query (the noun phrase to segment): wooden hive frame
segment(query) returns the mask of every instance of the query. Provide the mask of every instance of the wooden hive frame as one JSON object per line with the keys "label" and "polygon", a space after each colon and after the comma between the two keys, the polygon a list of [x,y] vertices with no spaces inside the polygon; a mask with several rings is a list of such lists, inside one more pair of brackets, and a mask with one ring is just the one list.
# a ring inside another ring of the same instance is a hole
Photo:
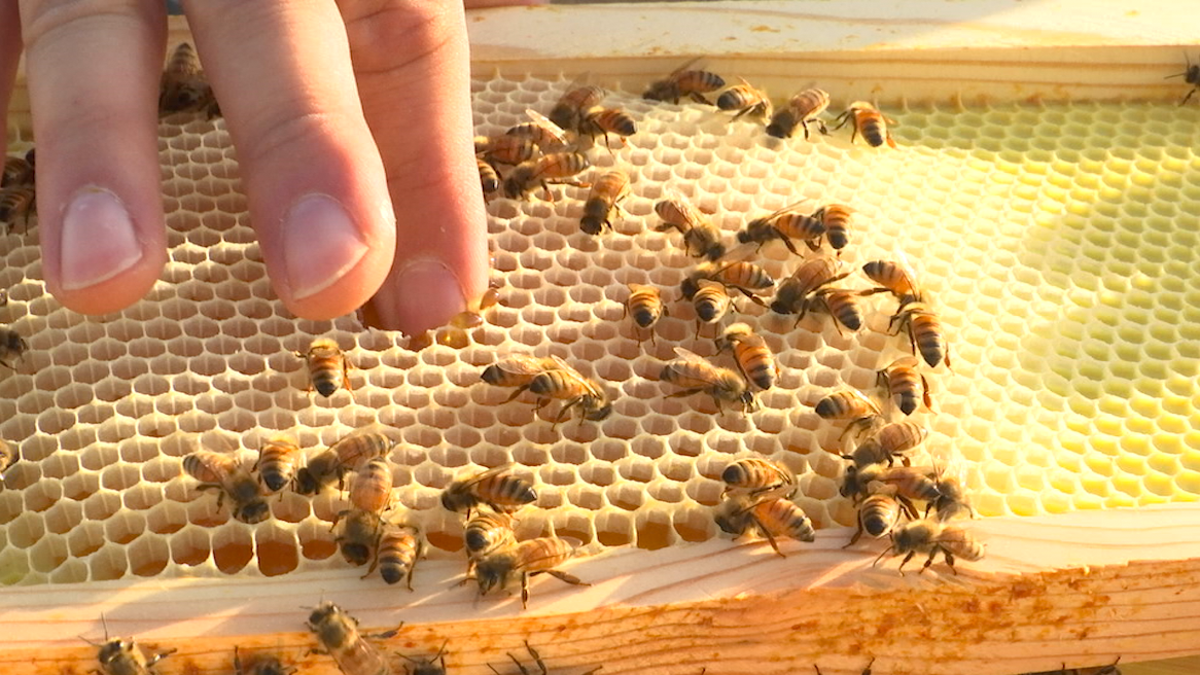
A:
{"label": "wooden hive frame", "polygon": [[[0,668],[7,673],[85,672],[95,667],[95,650],[75,636],[99,639],[103,612],[111,635],[136,636],[142,645],[178,649],[162,672],[228,673],[234,649],[270,648],[311,673],[337,673],[329,658],[312,654],[300,598],[326,597],[353,609],[364,626],[385,630],[404,620],[406,627],[386,644],[405,654],[430,655],[449,639],[453,672],[481,673],[528,640],[540,649],[553,671],[604,664],[604,673],[786,673],[809,672],[815,662],[826,675],[858,674],[874,656],[876,673],[1004,674],[1107,662],[1119,654],[1126,663],[1200,654],[1200,503],[1178,503],[1132,510],[1077,512],[1051,516],[985,519],[974,525],[989,543],[985,561],[960,568],[959,575],[898,576],[893,569],[871,569],[872,554],[840,549],[848,533],[824,529],[814,545],[780,560],[759,542],[730,544],[726,539],[657,551],[623,550],[573,567],[593,585],[580,589],[539,581],[534,606],[480,604],[434,591],[456,583],[461,564],[427,562],[420,592],[383,594],[357,583],[357,574],[321,573],[266,579],[192,579],[7,588],[0,599]],[[729,3],[521,8],[484,11],[468,15],[476,74],[505,73],[558,77],[566,60],[598,81],[634,89],[699,53],[715,71],[738,73],[774,92],[795,89],[794,69],[814,74],[837,99],[866,90],[881,100],[1176,100],[1182,93],[1179,81],[1162,81],[1157,73],[1181,68],[1183,47],[1200,34],[1197,15],[1129,2],[1098,5],[1079,1],[1042,5],[990,0],[921,6],[921,18],[879,17],[869,3]],[[22,90],[14,98],[10,123],[28,132],[27,101]],[[185,24],[173,20],[171,44],[187,39]],[[681,28],[664,44],[663,21]]]}

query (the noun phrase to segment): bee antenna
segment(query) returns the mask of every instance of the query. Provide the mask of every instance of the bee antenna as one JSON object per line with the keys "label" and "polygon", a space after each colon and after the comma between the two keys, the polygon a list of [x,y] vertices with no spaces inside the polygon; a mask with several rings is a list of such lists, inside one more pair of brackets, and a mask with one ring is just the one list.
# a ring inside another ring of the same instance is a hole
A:
{"label": "bee antenna", "polygon": [[104,630],[104,637],[106,643],[109,639],[106,618],[103,612],[101,614],[102,623]]}
{"label": "bee antenna", "polygon": [[878,562],[886,555],[894,550],[894,543],[881,552],[879,556],[875,560],[872,565],[872,567],[877,566]]}

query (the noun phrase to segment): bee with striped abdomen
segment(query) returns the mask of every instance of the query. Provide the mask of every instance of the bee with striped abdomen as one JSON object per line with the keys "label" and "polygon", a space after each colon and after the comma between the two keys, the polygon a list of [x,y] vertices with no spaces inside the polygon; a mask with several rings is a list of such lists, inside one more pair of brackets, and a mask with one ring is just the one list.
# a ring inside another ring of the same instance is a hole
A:
{"label": "bee with striped abdomen", "polygon": [[1180,106],[1185,105],[1200,87],[1200,63],[1194,65],[1190,61],[1190,57],[1185,53],[1185,58],[1186,66],[1183,72],[1166,76],[1164,79],[1179,77],[1183,77],[1186,84],[1191,85],[1191,88],[1179,103]]}
{"label": "bee with striped abdomen", "polygon": [[765,304],[757,295],[774,287],[774,279],[762,266],[746,261],[719,264],[707,262],[697,265],[681,284],[681,290],[685,298],[692,298],[698,289],[700,280],[710,280],[718,282],[726,287],[738,290],[757,304]]}
{"label": "bee with striped abdomen", "polygon": [[482,158],[476,157],[480,179],[481,189],[486,199],[491,195],[497,192],[501,186],[501,181],[499,175],[494,167]]}
{"label": "bee with striped abdomen", "polygon": [[547,118],[562,129],[576,130],[580,128],[584,112],[598,104],[605,94],[604,90],[598,86],[590,85],[576,87],[572,85],[556,103]]}
{"label": "bee with striped abdomen", "polygon": [[603,388],[596,382],[582,375],[574,368],[558,357],[551,356],[557,367],[538,373],[525,385],[520,386],[507,400],[512,400],[527,390],[536,395],[538,399],[534,408],[535,412],[543,407],[553,399],[565,401],[556,416],[555,425],[563,420],[572,408],[578,407],[581,419],[592,421],[602,421],[611,414],[613,406]]}
{"label": "bee with striped abdomen", "polygon": [[258,472],[258,480],[264,484],[272,492],[278,492],[294,479],[298,462],[301,454],[298,446],[292,438],[283,435],[279,435],[271,438],[262,445],[259,451],[259,457],[251,469]]}
{"label": "bee with striped abdomen", "polygon": [[835,129],[839,129],[848,122],[852,122],[852,143],[857,135],[861,135],[871,147],[880,147],[885,143],[893,148],[897,147],[888,129],[888,124],[897,125],[896,121],[886,116],[870,103],[862,101],[855,101],[837,118],[839,123]]}
{"label": "bee with striped abdomen", "polygon": [[799,506],[787,499],[778,497],[771,492],[757,497],[750,496],[727,499],[718,509],[716,521],[723,531],[739,536],[753,530],[766,538],[776,553],[782,557],[786,557],[778,547],[776,537],[788,537],[805,542],[815,542],[815,531],[811,521]]}
{"label": "bee with striped abdomen", "polygon": [[328,338],[318,338],[313,340],[307,352],[292,352],[298,357],[305,359],[309,374],[310,385],[309,391],[315,390],[323,396],[330,397],[339,389],[344,388],[348,391],[352,391],[349,375],[350,364],[335,340]]}
{"label": "bee with striped abdomen", "polygon": [[468,512],[482,503],[499,512],[511,512],[525,505],[536,501],[537,495],[531,483],[513,472],[513,464],[505,464],[478,473],[468,477],[455,479],[444,490],[441,497],[442,505],[448,510],[456,512]]}
{"label": "bee with striped abdomen", "polygon": [[723,402],[740,403],[744,411],[751,411],[755,406],[755,400],[745,381],[738,372],[713,365],[701,357],[681,347],[675,347],[674,351],[680,357],[665,364],[660,374],[660,380],[683,387],[685,390],[669,394],[668,398],[688,396],[698,393],[704,393],[711,397],[720,410],[723,406]]}
{"label": "bee with striped abdomen", "polygon": [[941,553],[950,569],[957,575],[954,565],[955,558],[971,561],[981,560],[985,554],[984,546],[980,543],[963,528],[944,524],[928,519],[911,521],[899,527],[892,534],[892,546],[881,554],[876,563],[890,552],[894,556],[905,555],[898,570],[902,573],[903,566],[917,553],[927,553],[928,557],[919,574],[923,572],[931,566],[937,555]]}
{"label": "bee with striped abdomen", "polygon": [[419,530],[414,526],[386,523],[378,539],[375,557],[370,568],[362,578],[366,578],[378,567],[382,579],[389,585],[397,584],[401,579],[405,579],[408,590],[413,590],[411,582],[416,563],[422,552],[423,547]]}
{"label": "bee with striped abdomen", "polygon": [[161,75],[158,107],[160,116],[173,113],[209,111],[212,118],[211,111],[218,108],[211,87],[205,79],[198,55],[191,43],[183,42],[175,48]]}
{"label": "bee with striped abdomen", "polygon": [[515,167],[504,182],[505,197],[514,199],[527,197],[529,193],[541,186],[550,200],[554,197],[549,188],[549,184],[565,184],[583,188],[590,187],[590,184],[568,179],[586,170],[592,165],[583,153],[573,152],[561,152],[550,154],[523,162]]}
{"label": "bee with striped abdomen", "polygon": [[663,221],[663,225],[656,228],[659,232],[674,228],[681,233],[685,250],[694,257],[703,257],[711,261],[716,261],[725,254],[726,248],[721,242],[721,232],[706,215],[690,203],[683,195],[668,187],[666,197],[655,204],[655,211]]}
{"label": "bee with striped abdomen", "polygon": [[743,78],[739,77],[741,84],[730,87],[719,96],[717,102],[717,107],[724,111],[737,111],[732,119],[736,120],[743,116],[750,116],[764,118],[772,118],[773,109],[770,99],[763,90],[753,87]]}
{"label": "bee with striped abdomen", "polygon": [[34,168],[27,159],[20,157],[12,157],[10,156],[5,158],[2,178],[0,178],[0,188],[4,188],[16,186],[28,186],[34,184]]}
{"label": "bee with striped abdomen", "polygon": [[846,277],[849,273],[837,274],[840,263],[836,259],[825,256],[818,256],[806,260],[786,279],[780,284],[774,300],[771,304],[772,311],[781,314],[795,314],[806,310],[808,296],[818,289]]}
{"label": "bee with striped abdomen", "polygon": [[918,387],[920,390],[920,399],[927,409],[932,409],[932,401],[927,380],[924,375],[916,371],[918,362],[915,356],[897,358],[892,364],[877,372],[877,382],[894,401],[898,409],[905,415],[911,415],[918,406]]}
{"label": "bee with striped abdomen", "polygon": [[[482,381],[501,387],[520,387],[527,386],[535,377],[543,372],[559,367],[558,361],[550,357],[539,357],[523,354],[512,354],[503,357],[485,369],[481,376]],[[511,396],[508,400],[515,398],[519,392]]]}
{"label": "bee with striped abdomen", "polygon": [[941,522],[960,517],[975,517],[975,512],[968,500],[960,476],[948,474],[945,468],[940,468],[936,473],[934,479],[939,493],[937,498],[928,504],[925,515],[929,516],[931,510],[934,514],[937,520]]}
{"label": "bee with striped abdomen", "polygon": [[533,141],[542,152],[550,152],[557,151],[569,145],[570,141],[564,129],[542,114],[532,109],[527,109],[526,114],[532,121],[516,125],[506,130],[506,135],[525,137]]}
{"label": "bee with striped abdomen", "polygon": [[917,423],[909,421],[888,423],[880,428],[875,437],[880,446],[881,452],[890,458],[901,456],[905,465],[909,464],[907,457],[903,454],[914,449],[926,440],[930,431],[925,427]]}
{"label": "bee with striped abdomen", "polygon": [[30,186],[9,186],[0,191],[0,223],[6,224],[9,231],[19,218],[23,220],[24,231],[28,231],[30,217],[36,213],[36,197],[34,188]]}
{"label": "bee with striped abdomen", "polygon": [[392,497],[393,477],[391,465],[384,457],[377,456],[370,460],[360,469],[356,473],[351,483],[349,491],[349,500],[353,508],[377,515],[382,513],[391,503]]}
{"label": "bee with striped abdomen", "polygon": [[781,490],[780,496],[790,498],[796,487],[796,479],[794,473],[785,466],[763,458],[749,457],[737,460],[729,464],[722,473],[722,480],[727,484],[723,495],[735,491],[746,491],[753,495]]}
{"label": "bee with striped abdomen", "polygon": [[609,134],[614,134],[625,144],[624,139],[636,133],[637,129],[635,120],[624,110],[617,108],[607,108],[596,106],[585,112],[579,131],[581,135],[586,135],[594,139],[598,136],[604,137],[606,147],[610,147],[609,142]]}
{"label": "bee with striped abdomen", "polygon": [[863,292],[836,288],[826,286],[819,289],[810,294],[806,300],[803,308],[797,318],[797,325],[810,310],[822,310],[835,319],[835,327],[841,335],[843,327],[856,332],[862,328],[864,317],[859,298],[863,296]]}
{"label": "bee with striped abdomen", "polygon": [[651,340],[654,340],[653,327],[666,312],[659,289],[653,286],[631,283],[629,287],[630,293],[625,304],[625,316],[632,316],[638,329],[650,331]]}
{"label": "bee with striped abdomen", "polygon": [[296,471],[295,490],[304,495],[314,494],[336,481],[341,485],[347,471],[357,471],[373,458],[383,456],[393,448],[396,443],[382,425],[372,424],[353,431],[340,439],[329,448],[309,459],[306,466]]}
{"label": "bee with striped abdomen", "polygon": [[739,369],[747,380],[765,391],[773,386],[778,375],[778,369],[774,357],[762,336],[755,334],[746,323],[737,323],[728,327],[721,337],[716,340],[719,351],[732,350]]}
{"label": "bee with striped abdomen", "polygon": [[580,226],[582,231],[590,235],[599,235],[605,228],[613,230],[611,220],[613,211],[630,192],[630,183],[628,175],[619,169],[615,169],[603,173],[591,186],[591,191],[583,207],[584,214],[581,219]]}
{"label": "bee with striped abdomen", "polygon": [[900,306],[922,299],[922,294],[916,282],[916,276],[911,267],[904,259],[900,262],[885,260],[875,260],[865,264],[862,269],[867,276],[879,286],[865,291],[867,295],[881,292],[890,292],[900,300]]}
{"label": "bee with striped abdomen", "polygon": [[492,136],[475,136],[474,143],[476,156],[485,160],[492,165],[518,165],[532,160],[541,154],[538,146],[530,137],[516,135],[501,134]]}
{"label": "bee with striped abdomen", "polygon": [[90,644],[98,647],[97,659],[100,665],[99,673],[103,675],[156,675],[155,664],[178,650],[174,649],[158,653],[149,658],[137,647],[133,639],[109,638],[106,620],[103,614],[101,616],[105,634],[104,642],[98,645],[84,638]]}
{"label": "bee with striped abdomen", "polygon": [[914,355],[918,353],[930,367],[935,367],[944,360],[948,368],[951,368],[949,349],[944,336],[940,319],[935,311],[923,302],[915,301],[904,305],[890,320],[888,329],[895,328],[893,334],[907,330]]}
{"label": "bee with striped abdomen", "polygon": [[819,117],[830,105],[830,97],[828,93],[819,89],[813,88],[804,90],[793,96],[784,107],[780,108],[771,118],[766,130],[769,136],[780,138],[791,138],[797,125],[803,127],[805,139],[810,138],[809,123],[815,123],[822,134],[829,134],[826,125]]}
{"label": "bee with striped abdomen", "polygon": [[883,489],[867,497],[859,506],[856,531],[849,542],[844,548],[851,546],[859,540],[864,532],[876,539],[881,538],[891,532],[899,522],[902,511],[901,504],[894,496],[891,489]]}
{"label": "bee with striped abdomen", "polygon": [[521,596],[523,609],[527,607],[529,595],[528,580],[530,576],[544,573],[549,574],[565,582],[576,585],[590,585],[567,573],[554,569],[574,557],[575,548],[571,543],[563,539],[551,536],[526,540],[501,547],[477,559],[474,572],[480,589],[480,595],[485,595],[494,588],[504,589],[514,576],[519,575],[521,582]]}
{"label": "bee with striped abdomen", "polygon": [[385,658],[358,632],[358,621],[332,602],[324,602],[312,611],[306,625],[315,634],[320,645],[328,652],[344,675],[391,675],[392,671]]}
{"label": "bee with striped abdomen", "polygon": [[840,204],[829,204],[822,207],[812,214],[810,218],[821,223],[823,227],[825,237],[831,248],[839,252],[848,244],[850,227],[849,223],[853,210],[848,206]]}
{"label": "bee with striped abdomen", "polygon": [[477,508],[468,520],[464,530],[464,548],[472,568],[475,560],[504,546],[515,543],[515,536],[513,530],[513,517],[509,512],[484,508]]}
{"label": "bee with striped abdomen", "polygon": [[708,280],[701,280],[696,283],[696,289],[691,299],[696,313],[697,327],[697,336],[699,336],[701,324],[715,324],[721,321],[732,305],[732,300],[725,286],[719,282]]}
{"label": "bee with striped abdomen", "polygon": [[187,474],[200,482],[199,489],[218,489],[218,510],[227,496],[232,503],[232,512],[235,519],[243,523],[253,524],[261,522],[269,516],[269,507],[263,499],[259,483],[254,478],[230,452],[215,452],[199,448],[183,458],[182,467]]}
{"label": "bee with striped abdomen", "polygon": [[383,522],[378,514],[356,509],[351,509],[337,514],[334,527],[340,527],[338,535],[334,539],[346,562],[357,567],[366,564],[377,550]]}
{"label": "bee with striped abdomen", "polygon": [[810,250],[817,250],[820,240],[826,229],[822,220],[814,215],[801,214],[798,209],[803,200],[784,207],[767,216],[752,220],[737,236],[741,244],[757,243],[760,248],[771,240],[781,240],[792,254],[799,254],[791,239],[798,239],[805,242]]}
{"label": "bee with striped abdomen", "polygon": [[725,87],[725,81],[719,75],[703,70],[688,70],[687,68],[697,61],[699,57],[692,59],[672,72],[666,79],[653,82],[642,95],[644,99],[676,103],[683,97],[688,97],[697,102],[712,105],[702,94],[713,92]]}
{"label": "bee with striped abdomen", "polygon": [[813,408],[822,419],[831,420],[852,420],[842,433],[843,437],[853,429],[860,434],[868,430],[883,421],[882,412],[876,403],[856,389],[845,388],[828,395],[818,401]]}

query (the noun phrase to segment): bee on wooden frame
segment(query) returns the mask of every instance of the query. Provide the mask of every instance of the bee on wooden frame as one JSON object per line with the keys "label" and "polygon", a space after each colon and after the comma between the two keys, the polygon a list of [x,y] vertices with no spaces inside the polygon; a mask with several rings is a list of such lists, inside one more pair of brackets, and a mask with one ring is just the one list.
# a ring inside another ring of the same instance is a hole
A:
{"label": "bee on wooden frame", "polygon": [[485,595],[494,588],[504,589],[514,576],[520,576],[522,607],[527,608],[529,595],[528,585],[529,577],[545,573],[571,584],[585,586],[590,585],[567,573],[554,569],[572,558],[575,552],[575,546],[566,540],[558,537],[542,537],[518,542],[477,558],[474,573],[480,589],[480,595]]}
{"label": "bee on wooden frame", "polygon": [[[524,644],[531,657],[538,668],[541,675],[548,675],[548,669],[540,655],[526,640]],[[530,675],[529,669],[514,655],[511,652],[507,654],[517,667],[522,675]],[[594,675],[594,673],[601,669],[601,665],[596,667],[579,675]],[[499,671],[489,663],[488,666],[496,675],[500,675]]]}
{"label": "bee on wooden frame", "polygon": [[928,557],[918,574],[922,573],[932,565],[939,553],[943,556],[948,566],[956,576],[957,572],[953,564],[956,558],[974,562],[982,559],[985,554],[984,546],[962,527],[943,524],[933,520],[924,519],[906,523],[892,533],[892,545],[876,559],[876,563],[889,553],[895,556],[905,555],[898,569],[902,575],[904,565],[918,553],[927,553]]}
{"label": "bee on wooden frame", "polygon": [[311,612],[306,624],[316,636],[318,641],[334,660],[344,675],[390,675],[391,669],[387,662],[375,647],[365,640],[358,630],[358,621],[332,602],[324,602]]}
{"label": "bee on wooden frame", "polygon": [[97,657],[102,675],[157,675],[153,665],[178,650],[174,649],[158,653],[148,658],[136,645],[133,639],[109,638],[106,619],[102,613],[101,617],[105,633],[104,642],[98,645],[84,638],[90,644],[99,648]]}
{"label": "bee on wooden frame", "polygon": [[1185,53],[1186,69],[1182,72],[1166,76],[1166,79],[1177,77],[1183,77],[1186,84],[1191,85],[1191,88],[1179,103],[1180,106],[1185,105],[1190,99],[1200,88],[1200,63],[1194,64],[1190,63],[1190,57]]}
{"label": "bee on wooden frame", "polygon": [[299,669],[295,666],[284,666],[278,657],[271,655],[257,654],[244,664],[240,657],[239,647],[235,645],[234,654],[234,665],[236,675],[291,675]]}

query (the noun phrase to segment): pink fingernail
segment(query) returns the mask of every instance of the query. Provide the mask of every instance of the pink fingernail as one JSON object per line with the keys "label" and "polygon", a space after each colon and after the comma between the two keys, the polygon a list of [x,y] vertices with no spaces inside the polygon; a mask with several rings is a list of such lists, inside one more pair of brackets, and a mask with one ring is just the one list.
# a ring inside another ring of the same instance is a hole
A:
{"label": "pink fingernail", "polygon": [[115,277],[134,266],[142,258],[143,253],[134,224],[123,202],[111,191],[95,186],[85,186],[76,192],[65,209],[61,233],[61,285],[64,290],[76,290],[91,287]]}
{"label": "pink fingernail", "polygon": [[357,264],[367,252],[367,247],[346,209],[336,200],[326,194],[311,194],[296,202],[285,216],[282,229],[284,260],[288,282],[293,298],[299,300],[316,294],[332,286]]}
{"label": "pink fingernail", "polygon": [[466,303],[458,276],[442,262],[434,259],[420,259],[409,263],[398,271],[395,281],[387,281],[385,286],[392,290],[386,297],[378,296],[371,301],[375,310],[385,327],[413,335],[445,324],[454,316],[466,309]]}

